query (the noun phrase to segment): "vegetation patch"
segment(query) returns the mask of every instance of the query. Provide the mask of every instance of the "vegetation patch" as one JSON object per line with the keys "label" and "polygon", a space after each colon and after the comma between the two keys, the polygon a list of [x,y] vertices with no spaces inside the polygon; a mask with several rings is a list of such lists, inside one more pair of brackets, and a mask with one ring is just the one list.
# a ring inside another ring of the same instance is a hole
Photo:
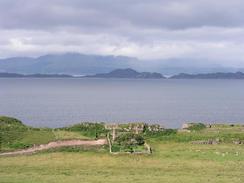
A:
{"label": "vegetation patch", "polygon": [[[1,147],[0,151],[9,151],[26,148],[41,144],[45,144],[51,141],[59,140],[84,139],[82,140],[105,138],[108,132],[112,143],[111,150],[114,152],[145,152],[145,141],[150,142],[160,141],[161,142],[170,142],[212,144],[226,143],[243,144],[244,138],[244,125],[239,125],[217,124],[207,126],[200,123],[191,123],[187,124],[187,131],[178,131],[175,129],[167,129],[163,128],[159,125],[154,125],[143,123],[133,123],[125,124],[107,125],[103,123],[82,123],[63,128],[56,129],[42,128],[34,128],[26,126],[18,119],[7,117],[0,117],[0,139]],[[112,137],[114,134],[116,138]],[[213,143],[207,143],[209,142],[215,142]]]}
{"label": "vegetation patch", "polygon": [[91,139],[90,137],[82,135],[82,133],[78,131],[74,131],[58,130],[53,130],[54,135],[56,140],[64,140],[77,139],[81,139],[83,140],[87,139]]}
{"label": "vegetation patch", "polygon": [[105,124],[103,123],[90,123],[86,122],[84,123],[76,124],[69,127],[61,128],[60,130],[70,131],[74,132],[78,132],[85,136],[92,138],[95,138],[106,137],[108,130],[105,129]]}
{"label": "vegetation patch", "polygon": [[202,123],[191,123],[189,127],[188,126],[188,130],[193,131],[198,131],[202,130],[206,128],[206,125]]}
{"label": "vegetation patch", "polygon": [[144,147],[145,141],[142,135],[131,133],[124,133],[120,135],[119,135],[112,144],[112,151],[115,152],[130,152],[132,153],[142,149],[144,150]]}

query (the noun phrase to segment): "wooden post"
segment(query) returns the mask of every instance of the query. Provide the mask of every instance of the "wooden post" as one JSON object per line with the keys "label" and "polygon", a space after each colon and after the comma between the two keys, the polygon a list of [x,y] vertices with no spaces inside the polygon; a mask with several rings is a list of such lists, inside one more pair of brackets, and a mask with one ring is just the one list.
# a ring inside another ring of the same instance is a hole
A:
{"label": "wooden post", "polygon": [[112,134],[112,141],[114,142],[116,138],[116,131],[114,126],[113,125]]}

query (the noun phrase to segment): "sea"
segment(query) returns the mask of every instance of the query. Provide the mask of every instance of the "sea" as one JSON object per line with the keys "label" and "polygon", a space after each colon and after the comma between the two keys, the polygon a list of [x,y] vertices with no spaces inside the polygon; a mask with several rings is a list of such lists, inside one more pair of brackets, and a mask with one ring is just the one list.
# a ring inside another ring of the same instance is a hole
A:
{"label": "sea", "polygon": [[0,78],[0,115],[15,117],[21,120],[27,125],[35,127],[61,127],[70,125],[81,122],[95,122],[116,123],[143,122],[153,124],[160,124],[167,128],[179,128],[184,123],[190,122],[215,123],[244,124],[244,80],[206,79],[207,80],[190,79],[186,80],[182,79],[111,79],[73,78],[60,78],[56,79],[42,78]]}

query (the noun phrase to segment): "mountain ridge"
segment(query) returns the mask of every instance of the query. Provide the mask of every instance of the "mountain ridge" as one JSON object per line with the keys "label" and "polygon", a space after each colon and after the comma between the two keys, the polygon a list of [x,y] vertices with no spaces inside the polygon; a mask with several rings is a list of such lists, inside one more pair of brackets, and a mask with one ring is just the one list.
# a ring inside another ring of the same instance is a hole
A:
{"label": "mountain ridge", "polygon": [[219,73],[213,73],[197,74],[191,74],[181,73],[177,75],[175,75],[169,78],[172,79],[244,79],[244,73],[240,72],[230,73],[217,72]]}
{"label": "mountain ridge", "polygon": [[37,73],[44,74],[57,74],[80,75],[91,75],[99,73],[107,73],[119,68],[124,69],[131,68],[140,72],[146,70],[149,72],[155,72],[162,73],[166,75],[175,75],[181,73],[189,73],[193,74],[204,73],[227,72],[235,72],[239,71],[244,72],[244,68],[223,67],[215,64],[215,65],[202,64],[203,62],[198,61],[190,59],[173,59],[151,60],[141,60],[134,57],[121,56],[105,55],[93,55],[77,53],[64,53],[62,54],[50,54],[44,55],[37,57],[14,57],[10,58],[0,59],[0,72],[16,73],[23,74],[33,74]]}
{"label": "mountain ridge", "polygon": [[104,73],[100,73],[92,75],[83,75],[85,76],[77,75],[57,74],[42,74],[38,73],[34,74],[30,74],[10,73],[6,73],[0,72],[0,78],[119,78],[138,79],[244,79],[244,73],[242,72],[228,73],[220,73],[222,72],[215,73],[195,74],[179,73],[181,74],[170,76],[172,77],[166,77],[160,73],[154,72],[139,72],[130,68],[125,68],[127,69],[116,69],[110,72]]}
{"label": "mountain ridge", "polygon": [[112,71],[108,73],[101,73],[93,75],[89,75],[85,77],[94,78],[130,78],[147,79],[165,79],[165,78],[162,74],[154,72],[153,73],[149,72],[137,72],[137,71],[130,68],[125,68],[127,69],[117,69]]}

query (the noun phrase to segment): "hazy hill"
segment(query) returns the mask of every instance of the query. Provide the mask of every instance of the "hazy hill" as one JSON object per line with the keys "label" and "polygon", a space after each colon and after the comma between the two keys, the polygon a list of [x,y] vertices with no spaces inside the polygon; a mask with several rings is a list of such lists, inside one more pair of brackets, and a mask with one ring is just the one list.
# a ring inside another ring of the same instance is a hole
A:
{"label": "hazy hill", "polygon": [[13,73],[0,73],[0,78],[69,78],[74,76],[69,75],[59,74],[28,74],[28,75]]}
{"label": "hazy hill", "polygon": [[237,73],[216,73],[200,74],[189,74],[183,73],[176,75],[172,76],[171,79],[244,79],[244,73],[240,72],[235,72]]}
{"label": "hazy hill", "polygon": [[36,73],[47,74],[56,74],[63,73],[61,74],[79,75],[94,74],[104,72],[108,72],[115,69],[120,68],[128,68],[131,62],[135,61],[137,59],[127,57],[117,56],[119,57],[111,56],[87,55],[72,53],[67,53],[69,54],[55,55],[47,55],[36,58],[30,58],[20,57],[4,59],[0,59],[0,72],[18,73],[25,74],[32,74]]}
{"label": "hazy hill", "polygon": [[44,74],[57,74],[80,75],[90,75],[100,73],[107,73],[119,68],[123,69],[127,68],[131,68],[140,72],[144,71],[161,73],[167,75],[173,75],[181,73],[189,73],[193,74],[202,73],[229,72],[235,72],[240,71],[244,72],[244,69],[231,68],[227,68],[216,65],[211,64],[204,61],[199,61],[188,59],[176,59],[154,60],[141,60],[132,57],[118,56],[89,55],[76,53],[67,53],[65,54],[58,54],[46,55],[35,58],[25,57],[16,57],[12,58],[0,59],[0,72],[10,73],[29,74],[33,74],[37,73]]}
{"label": "hazy hill", "polygon": [[132,69],[128,68],[126,69],[117,69],[112,71],[108,73],[104,73],[98,74],[88,76],[86,77],[101,78],[134,78],[151,79],[158,79],[165,78],[162,74],[158,73],[144,72],[138,72]]}

